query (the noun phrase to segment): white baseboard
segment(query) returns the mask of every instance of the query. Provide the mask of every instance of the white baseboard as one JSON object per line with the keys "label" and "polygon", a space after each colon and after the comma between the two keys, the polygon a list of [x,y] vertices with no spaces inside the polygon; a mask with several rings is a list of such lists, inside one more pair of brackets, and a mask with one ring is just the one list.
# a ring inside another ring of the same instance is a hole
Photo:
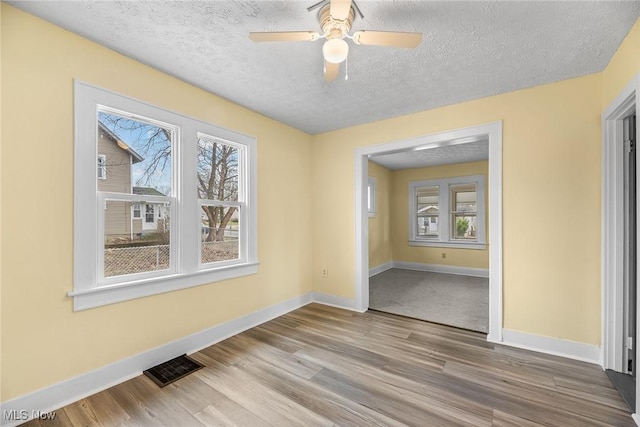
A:
{"label": "white baseboard", "polygon": [[564,357],[601,365],[601,352],[599,346],[567,340],[503,329],[503,341],[496,343]]}
{"label": "white baseboard", "polygon": [[[251,328],[313,302],[315,292],[305,294],[196,333],[125,359],[42,389],[7,401],[0,404],[2,416],[0,426],[14,426],[25,422],[35,416],[49,412],[116,385],[139,375],[146,369],[182,354],[190,354]],[[339,303],[338,296],[324,299],[335,298]],[[6,419],[8,417],[21,419]]]}
{"label": "white baseboard", "polygon": [[369,269],[369,277],[371,277],[381,273],[390,269],[394,267],[393,261],[391,261],[386,263],[373,267]]}
{"label": "white baseboard", "polygon": [[312,292],[312,301],[321,304],[354,311],[359,311],[356,308],[356,303],[355,299],[353,299],[327,294],[316,292]]}
{"label": "white baseboard", "polygon": [[636,425],[640,426],[640,415],[636,414],[638,413],[634,413],[631,415],[633,420],[635,421]]}
{"label": "white baseboard", "polygon": [[413,262],[393,261],[393,268],[422,271],[434,272],[451,274],[489,278],[489,270],[477,268],[452,266],[436,264],[429,264]]}

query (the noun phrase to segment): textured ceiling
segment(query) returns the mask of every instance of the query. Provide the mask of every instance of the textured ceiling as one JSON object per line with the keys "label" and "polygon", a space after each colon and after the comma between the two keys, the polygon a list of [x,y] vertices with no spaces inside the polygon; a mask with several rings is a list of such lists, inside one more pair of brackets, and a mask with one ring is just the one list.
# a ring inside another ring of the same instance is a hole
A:
{"label": "textured ceiling", "polygon": [[123,1],[7,1],[15,6],[174,76],[282,122],[312,134],[328,131],[601,71],[606,65],[640,13],[640,1],[569,2],[479,1],[358,1],[364,19],[356,18],[352,32],[360,29],[423,32],[423,42],[417,49],[411,50],[350,44],[348,81],[343,74],[335,81],[327,84],[322,77],[322,42],[252,43],[247,36],[250,31],[319,30],[315,12],[306,10],[317,1],[152,1],[143,2]]}
{"label": "textured ceiling", "polygon": [[423,150],[415,150],[370,156],[370,160],[389,169],[393,170],[424,167],[449,164],[488,160],[488,154],[489,142],[485,140],[441,147],[431,148]]}

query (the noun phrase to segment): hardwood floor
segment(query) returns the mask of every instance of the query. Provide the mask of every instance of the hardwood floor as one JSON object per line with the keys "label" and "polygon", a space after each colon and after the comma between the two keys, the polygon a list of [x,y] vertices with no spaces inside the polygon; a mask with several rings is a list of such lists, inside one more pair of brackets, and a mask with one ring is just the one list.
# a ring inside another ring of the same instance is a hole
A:
{"label": "hardwood floor", "polygon": [[366,426],[450,426],[464,425],[477,426],[635,426],[625,405],[600,366],[488,343],[484,335],[377,312],[357,313],[315,304],[311,304],[191,355],[207,367],[161,389],[143,375],[58,410],[55,421],[30,421],[28,426],[249,426]]}

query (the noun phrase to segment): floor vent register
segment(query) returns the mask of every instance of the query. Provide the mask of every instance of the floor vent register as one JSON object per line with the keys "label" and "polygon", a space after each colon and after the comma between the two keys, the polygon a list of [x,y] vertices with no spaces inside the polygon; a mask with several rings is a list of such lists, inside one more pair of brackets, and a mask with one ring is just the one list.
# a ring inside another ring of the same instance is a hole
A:
{"label": "floor vent register", "polygon": [[185,354],[153,367],[142,372],[159,386],[164,387],[191,373],[203,368],[203,365],[192,359]]}

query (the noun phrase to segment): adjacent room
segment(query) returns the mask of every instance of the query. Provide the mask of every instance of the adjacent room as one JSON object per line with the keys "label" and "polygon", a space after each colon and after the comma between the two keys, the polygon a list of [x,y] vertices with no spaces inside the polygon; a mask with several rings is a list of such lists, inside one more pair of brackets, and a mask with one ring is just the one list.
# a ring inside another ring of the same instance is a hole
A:
{"label": "adjacent room", "polygon": [[[381,154],[369,157],[368,196],[369,268],[369,308],[484,333],[489,332],[489,258],[487,228],[489,222],[488,195],[491,186],[488,180],[488,141],[472,140],[443,147]],[[385,230],[388,234],[388,244],[384,241]]]}
{"label": "adjacent room", "polygon": [[636,376],[637,286],[637,183],[635,146],[640,85],[640,1],[249,1],[1,1],[0,6],[0,426],[297,425],[640,425]]}

